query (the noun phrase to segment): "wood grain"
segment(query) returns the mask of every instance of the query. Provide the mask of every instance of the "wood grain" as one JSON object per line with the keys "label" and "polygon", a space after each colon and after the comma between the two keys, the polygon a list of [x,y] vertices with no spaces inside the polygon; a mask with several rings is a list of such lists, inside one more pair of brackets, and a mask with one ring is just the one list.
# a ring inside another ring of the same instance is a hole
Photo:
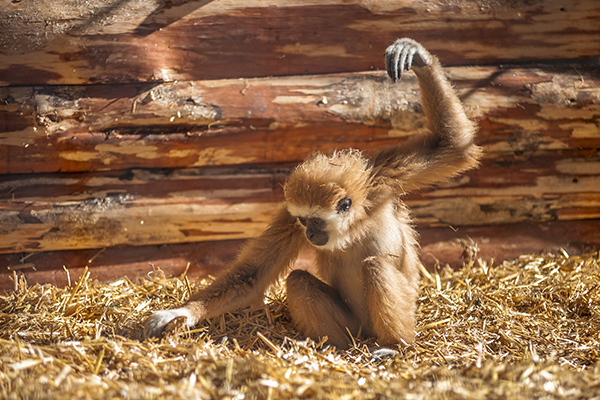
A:
{"label": "wood grain", "polygon": [[[248,238],[258,235],[266,226],[283,197],[281,188],[288,170],[194,168],[175,170],[136,170],[93,173],[6,176],[0,184],[0,253],[67,250],[224,240]],[[406,196],[405,200],[421,227],[451,227],[563,221],[591,220],[600,218],[600,157],[580,157],[563,152],[558,156],[538,155],[519,162],[485,160],[481,168],[435,188]]]}
{"label": "wood grain", "polygon": [[[291,168],[312,152],[358,147],[367,154],[423,131],[424,123],[415,76],[407,74],[399,84],[392,84],[383,72],[383,51],[396,37],[414,37],[439,56],[454,84],[469,113],[480,127],[477,139],[486,152],[481,167],[447,183],[404,197],[414,214],[421,237],[422,259],[428,268],[459,267],[478,247],[480,256],[498,261],[541,250],[579,252],[600,249],[600,30],[600,2],[594,0],[466,1],[439,2],[404,0],[245,1],[173,0],[167,2],[106,0],[39,1],[9,1],[0,8],[0,290],[11,290],[14,277],[22,275],[31,283],[69,284],[89,265],[93,278],[102,280],[158,274],[178,275],[186,271],[195,280],[220,271],[231,261],[246,239],[260,234],[281,203],[281,185]],[[304,253],[295,266],[310,267],[311,255]],[[496,66],[465,67],[477,63]]]}
{"label": "wood grain", "polygon": [[[424,123],[415,76],[409,73],[399,84],[393,84],[380,72],[368,73],[169,83],[165,84],[100,85],[68,87],[0,87],[0,115],[5,120],[0,126],[0,174],[121,170],[133,168],[177,168],[215,166],[295,164],[315,150],[324,152],[349,147],[370,150],[393,144],[409,135],[422,131]],[[523,160],[538,153],[577,150],[582,157],[600,147],[598,120],[600,116],[600,67],[535,68],[461,67],[448,69],[471,118],[478,121],[480,128],[477,141],[485,147],[487,158],[509,162]]]}
{"label": "wood grain", "polygon": [[[219,274],[235,257],[243,244],[244,240],[226,240],[226,241],[164,245],[137,246],[82,250],[11,254],[0,255],[0,292],[11,291],[14,286],[14,277],[24,277],[29,284],[50,284],[61,286],[73,285],[88,265],[92,280],[109,281],[127,276],[131,279],[164,275],[177,277],[185,272],[190,279],[198,280]],[[497,226],[465,226],[455,230],[448,228],[419,228],[422,261],[431,272],[449,265],[454,268],[459,268],[473,256],[481,257],[487,260],[494,259],[494,265],[527,254],[548,251],[558,253],[564,250],[573,255],[600,249],[600,221],[559,222],[508,224]],[[310,253],[304,252],[294,266],[298,268],[310,269],[312,260]],[[479,249],[476,254],[471,253],[475,246]]]}
{"label": "wood grain", "polygon": [[[0,137],[0,170],[5,174],[0,181],[0,253],[51,251],[241,239],[255,236],[264,228],[281,200],[281,185],[290,167],[315,150],[327,151],[350,147],[364,149],[367,153],[421,131],[424,123],[414,76],[407,76],[400,84],[394,85],[379,72],[320,76],[191,82],[154,85],[105,85],[81,87],[23,87],[2,89],[5,101],[0,110],[9,116]],[[457,180],[405,198],[422,227],[433,227],[557,221],[591,220],[600,218],[600,128],[600,78],[598,67],[528,69],[488,67],[459,67],[449,70],[470,115],[479,122],[478,142],[486,149],[482,166]]]}
{"label": "wood grain", "polygon": [[383,52],[397,37],[409,36],[420,41],[447,65],[483,64],[545,60],[586,59],[600,57],[600,4],[596,0],[490,1],[465,1],[440,2],[407,0],[377,1],[346,0],[212,1],[208,0],[159,2],[147,0],[128,2],[117,0],[74,0],[66,3],[54,0],[5,2],[0,12],[0,85],[119,83],[165,81],[177,81],[362,71],[383,68]]}

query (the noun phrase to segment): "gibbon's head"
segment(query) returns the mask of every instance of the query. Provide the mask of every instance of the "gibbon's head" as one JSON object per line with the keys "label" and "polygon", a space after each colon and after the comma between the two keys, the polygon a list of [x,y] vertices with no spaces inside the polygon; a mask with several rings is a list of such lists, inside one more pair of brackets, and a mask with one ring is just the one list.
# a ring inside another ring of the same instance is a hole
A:
{"label": "gibbon's head", "polygon": [[354,241],[360,233],[360,222],[366,218],[367,199],[369,182],[369,168],[367,160],[355,149],[335,153],[331,156],[315,153],[296,168],[289,177],[284,187],[286,206],[290,214],[297,218],[297,223],[302,226],[310,243],[318,248],[329,250],[343,249]]}

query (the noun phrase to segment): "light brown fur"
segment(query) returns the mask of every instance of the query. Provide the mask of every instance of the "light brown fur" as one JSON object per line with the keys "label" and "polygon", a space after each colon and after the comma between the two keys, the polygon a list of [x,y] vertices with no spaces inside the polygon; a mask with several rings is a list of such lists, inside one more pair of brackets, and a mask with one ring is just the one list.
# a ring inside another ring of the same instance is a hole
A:
{"label": "light brown fur", "polygon": [[412,68],[419,79],[424,112],[428,119],[429,132],[379,152],[370,159],[355,150],[338,151],[330,156],[314,154],[292,172],[284,188],[285,203],[263,234],[249,242],[234,264],[211,285],[198,293],[180,309],[157,312],[150,317],[145,328],[145,336],[157,336],[174,317],[185,315],[191,327],[201,320],[261,301],[267,286],[286,273],[302,247],[313,245],[317,277],[305,271],[293,271],[287,278],[288,305],[292,318],[302,333],[316,339],[327,335],[330,342],[341,348],[348,347],[349,335],[375,337],[380,345],[391,346],[412,341],[415,336],[415,315],[419,273],[418,244],[408,210],[398,196],[453,176],[476,165],[482,151],[473,143],[475,127],[467,118],[438,61],[419,44],[409,39],[400,39],[387,50],[388,73],[395,79],[400,76],[402,70]]}

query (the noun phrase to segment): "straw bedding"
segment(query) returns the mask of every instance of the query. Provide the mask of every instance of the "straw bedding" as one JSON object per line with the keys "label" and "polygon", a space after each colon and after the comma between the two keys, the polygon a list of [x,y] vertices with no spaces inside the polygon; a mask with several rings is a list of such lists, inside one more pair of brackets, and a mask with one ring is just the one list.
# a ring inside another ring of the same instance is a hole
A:
{"label": "straw bedding", "polygon": [[418,313],[418,334],[414,344],[401,348],[397,358],[374,362],[368,350],[374,343],[360,340],[350,351],[340,351],[300,337],[291,324],[280,286],[270,289],[264,309],[233,313],[208,321],[189,332],[175,325],[161,342],[141,341],[136,336],[142,320],[152,311],[180,305],[195,287],[184,277],[166,279],[158,271],[153,277],[135,283],[125,278],[105,285],[89,279],[87,274],[64,290],[49,285],[28,287],[22,279],[15,282],[15,291],[0,297],[0,397],[5,399],[72,398],[158,399],[167,398],[216,399],[244,399],[321,398],[349,399],[394,398],[426,399],[600,398],[600,253],[583,256],[553,255],[527,256],[495,266],[482,260],[471,262],[458,271],[447,270],[422,279]]}

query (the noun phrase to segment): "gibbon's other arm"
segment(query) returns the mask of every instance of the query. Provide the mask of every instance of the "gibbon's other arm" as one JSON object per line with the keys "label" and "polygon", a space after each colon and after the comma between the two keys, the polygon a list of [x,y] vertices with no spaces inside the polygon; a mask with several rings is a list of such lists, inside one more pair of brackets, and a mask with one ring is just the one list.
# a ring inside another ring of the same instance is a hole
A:
{"label": "gibbon's other arm", "polygon": [[388,74],[395,81],[401,79],[403,70],[413,70],[418,78],[423,106],[423,110],[427,120],[428,134],[418,135],[405,142],[379,152],[371,159],[375,177],[397,181],[404,192],[416,190],[451,177],[462,171],[475,167],[482,153],[480,148],[474,144],[475,126],[467,117],[460,101],[454,92],[437,58],[429,53],[422,45],[411,39],[403,38],[388,47],[385,55]]}
{"label": "gibbon's other arm", "polygon": [[279,278],[297,257],[300,249],[305,242],[303,235],[296,222],[286,209],[282,208],[273,218],[270,225],[259,237],[252,239],[239,255],[237,261],[231,267],[208,286],[196,294],[182,308],[154,312],[144,324],[143,338],[159,337],[166,326],[174,319],[181,316],[187,317],[186,325],[192,327],[204,319],[249,306],[260,303],[268,286]]}

